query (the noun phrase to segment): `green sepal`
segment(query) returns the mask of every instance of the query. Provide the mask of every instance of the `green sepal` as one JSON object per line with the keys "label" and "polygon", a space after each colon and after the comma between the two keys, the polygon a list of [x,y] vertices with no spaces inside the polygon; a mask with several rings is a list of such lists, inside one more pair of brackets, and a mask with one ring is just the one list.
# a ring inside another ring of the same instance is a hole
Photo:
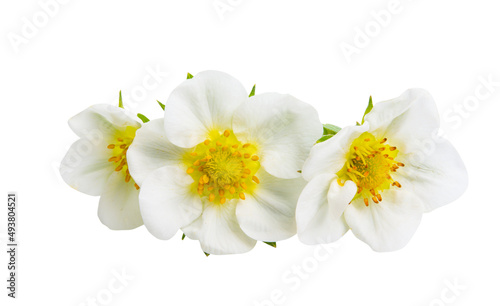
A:
{"label": "green sepal", "polygon": [[210,256],[210,254],[205,252],[204,253],[206,257]]}
{"label": "green sepal", "polygon": [[323,134],[326,135],[336,135],[341,129],[340,127],[330,124],[323,124]]}
{"label": "green sepal", "polygon": [[187,75],[187,79],[192,79],[193,78],[193,74],[192,76],[188,71]]}
{"label": "green sepal", "polygon": [[363,116],[361,124],[365,123],[364,122],[364,119],[365,117],[373,108],[372,96],[370,96],[368,105]]}
{"label": "green sepal", "polygon": [[323,136],[315,143],[320,143],[325,141],[333,137],[334,136],[336,135],[333,134],[328,134]]}
{"label": "green sepal", "polygon": [[276,242],[267,242],[263,241],[264,243],[274,248],[278,247],[277,246]]}
{"label": "green sepal", "polygon": [[249,95],[249,97],[251,97],[255,95],[256,85],[257,84],[255,84],[252,89]]}
{"label": "green sepal", "polygon": [[182,239],[183,240],[184,240],[186,236],[183,232]]}
{"label": "green sepal", "polygon": [[165,105],[159,101],[157,100],[158,103],[163,110],[165,110]]}
{"label": "green sepal", "polygon": [[146,123],[150,121],[146,116],[140,113],[137,113],[137,117],[142,120],[143,123]]}
{"label": "green sepal", "polygon": [[121,89],[119,92],[119,106],[120,108],[124,108],[122,98]]}

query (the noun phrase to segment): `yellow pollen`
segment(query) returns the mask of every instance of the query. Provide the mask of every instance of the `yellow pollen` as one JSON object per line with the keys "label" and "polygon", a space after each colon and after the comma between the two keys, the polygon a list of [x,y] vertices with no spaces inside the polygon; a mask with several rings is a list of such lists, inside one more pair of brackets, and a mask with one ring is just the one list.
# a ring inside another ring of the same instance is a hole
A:
{"label": "yellow pollen", "polygon": [[[199,194],[201,198],[205,198],[214,205],[224,204],[233,199],[246,199],[246,193],[253,193],[256,186],[260,183],[258,178],[255,175],[261,166],[256,154],[257,148],[252,144],[239,142],[233,132],[229,130],[222,131],[224,132],[213,131],[209,133],[210,137],[195,147],[193,151],[184,155],[183,160],[186,165],[186,171],[194,180],[193,192],[195,191]],[[245,159],[253,159],[252,165],[246,165]]]}
{"label": "yellow pollen", "polygon": [[138,190],[141,188],[133,181],[128,168],[127,157],[127,152],[135,137],[136,132],[137,128],[130,126],[126,126],[124,130],[118,132],[114,141],[106,146],[109,151],[111,156],[108,160],[108,162],[115,163],[114,167],[114,171],[118,172],[123,174],[123,178],[126,183],[133,182],[135,188]]}
{"label": "yellow pollen", "polygon": [[347,180],[353,181],[358,187],[356,195],[354,196],[353,201],[357,199],[363,199],[364,205],[369,206],[370,201],[377,204],[382,202],[382,192],[389,189],[393,186],[400,188],[400,184],[394,180],[390,174],[397,171],[399,168],[404,166],[404,164],[395,160],[398,156],[397,147],[389,145],[387,138],[378,139],[371,133],[365,132],[353,141],[347,154],[347,160],[342,169],[337,173],[338,179],[337,181],[339,185],[343,186]]}

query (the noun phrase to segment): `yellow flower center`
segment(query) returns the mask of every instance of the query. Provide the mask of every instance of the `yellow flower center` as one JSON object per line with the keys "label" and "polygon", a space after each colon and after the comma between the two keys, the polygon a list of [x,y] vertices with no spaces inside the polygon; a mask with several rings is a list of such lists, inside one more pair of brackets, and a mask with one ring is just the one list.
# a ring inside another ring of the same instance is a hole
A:
{"label": "yellow flower center", "polygon": [[[128,125],[125,130],[116,137],[115,141],[107,146],[108,149],[112,150],[111,155],[113,156],[107,161],[111,162],[116,163],[115,171],[122,172],[125,176],[125,182],[127,183],[131,181],[131,176],[128,168],[127,159],[126,155],[129,147],[132,143],[137,129]],[[137,191],[140,187],[134,182]]]}
{"label": "yellow flower center", "polygon": [[396,147],[387,144],[387,138],[377,139],[371,133],[365,132],[352,142],[349,152],[347,154],[347,161],[342,169],[337,174],[338,178],[338,183],[343,186],[346,180],[352,180],[358,187],[357,193],[353,199],[354,200],[362,197],[366,206],[369,205],[370,199],[377,204],[382,201],[381,192],[395,186],[401,189],[401,184],[391,177],[391,172],[396,172],[399,167],[404,167],[404,164],[395,160],[399,152]]}
{"label": "yellow flower center", "polygon": [[187,172],[195,181],[193,188],[202,198],[206,197],[211,202],[223,204],[228,200],[238,198],[245,201],[245,193],[251,192],[260,181],[255,175],[260,167],[259,157],[255,155],[257,148],[250,143],[242,144],[231,131],[227,130],[222,135],[217,132],[213,132],[210,138],[199,144],[195,147],[193,152],[188,153],[185,157],[185,161],[188,166]]}

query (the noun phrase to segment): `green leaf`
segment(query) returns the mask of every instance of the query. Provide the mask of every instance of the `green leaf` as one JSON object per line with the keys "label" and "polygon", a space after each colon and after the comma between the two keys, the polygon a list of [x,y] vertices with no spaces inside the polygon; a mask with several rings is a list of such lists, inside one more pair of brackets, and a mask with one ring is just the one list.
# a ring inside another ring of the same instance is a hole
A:
{"label": "green leaf", "polygon": [[182,239],[183,240],[184,240],[186,236],[183,232]]}
{"label": "green leaf", "polygon": [[124,108],[122,98],[121,90],[120,89],[119,96],[119,106],[120,108]]}
{"label": "green leaf", "polygon": [[193,74],[192,76],[188,71],[187,75],[187,79],[192,79],[193,78]]}
{"label": "green leaf", "polygon": [[165,105],[159,101],[157,100],[158,103],[163,110],[165,110]]}
{"label": "green leaf", "polygon": [[263,241],[264,243],[275,248],[277,247],[277,246],[276,242],[267,242]]}
{"label": "green leaf", "polygon": [[255,95],[256,85],[254,85],[252,89],[250,95],[249,93],[249,97],[251,97]]}
{"label": "green leaf", "polygon": [[333,134],[328,134],[323,136],[315,143],[320,143],[325,141],[333,137],[334,136],[336,135]]}
{"label": "green leaf", "polygon": [[143,121],[143,123],[146,123],[150,121],[146,116],[140,113],[139,114],[138,112],[137,117]]}
{"label": "green leaf", "polygon": [[205,252],[203,253],[207,256],[206,257],[210,256],[210,254]]}
{"label": "green leaf", "polygon": [[372,97],[370,96],[368,105],[363,116],[361,124],[365,123],[364,122],[364,119],[367,114],[373,109],[373,106]]}
{"label": "green leaf", "polygon": [[341,129],[340,127],[330,124],[324,124],[323,127],[323,134],[326,135],[336,135]]}

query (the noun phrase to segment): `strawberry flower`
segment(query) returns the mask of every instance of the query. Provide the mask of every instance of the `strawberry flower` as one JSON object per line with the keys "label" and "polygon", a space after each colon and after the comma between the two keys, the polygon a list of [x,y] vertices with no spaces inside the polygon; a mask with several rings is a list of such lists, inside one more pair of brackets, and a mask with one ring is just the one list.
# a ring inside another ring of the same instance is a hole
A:
{"label": "strawberry flower", "polygon": [[[366,116],[362,125],[350,126],[343,129],[330,139],[314,146],[303,168],[303,176],[308,182],[299,199],[297,207],[297,223],[299,240],[307,244],[312,244],[332,242],[340,238],[351,228],[354,235],[377,251],[391,251],[399,249],[406,245],[418,227],[423,213],[431,211],[455,200],[465,191],[468,180],[466,169],[460,157],[452,145],[446,140],[432,137],[439,127],[439,116],[433,99],[426,91],[419,89],[410,89],[397,98],[376,104]],[[432,141],[432,151],[423,146]]]}
{"label": "strawberry flower", "polygon": [[299,172],[311,148],[322,133],[322,127],[315,108],[291,96],[273,93],[262,94],[251,97],[237,80],[224,73],[207,70],[185,81],[174,90],[165,105],[165,118],[149,122],[137,132],[136,139],[130,148],[128,157],[132,175],[141,187],[139,198],[141,212],[147,229],[157,238],[169,239],[180,229],[191,239],[199,240],[203,251],[212,254],[226,254],[247,252],[253,248],[257,240],[270,242],[288,238],[296,234],[295,211],[298,197],[305,183]]}
{"label": "strawberry flower", "polygon": [[81,138],[72,145],[61,163],[60,172],[64,181],[73,188],[88,195],[100,196],[98,214],[100,221],[111,229],[118,230],[133,229],[143,224],[142,218],[140,214],[138,197],[139,193],[139,187],[130,174],[127,155],[130,146],[133,142],[137,131],[142,125],[133,116],[128,114],[123,108],[104,104],[99,104],[90,107],[69,120],[69,127]]}

